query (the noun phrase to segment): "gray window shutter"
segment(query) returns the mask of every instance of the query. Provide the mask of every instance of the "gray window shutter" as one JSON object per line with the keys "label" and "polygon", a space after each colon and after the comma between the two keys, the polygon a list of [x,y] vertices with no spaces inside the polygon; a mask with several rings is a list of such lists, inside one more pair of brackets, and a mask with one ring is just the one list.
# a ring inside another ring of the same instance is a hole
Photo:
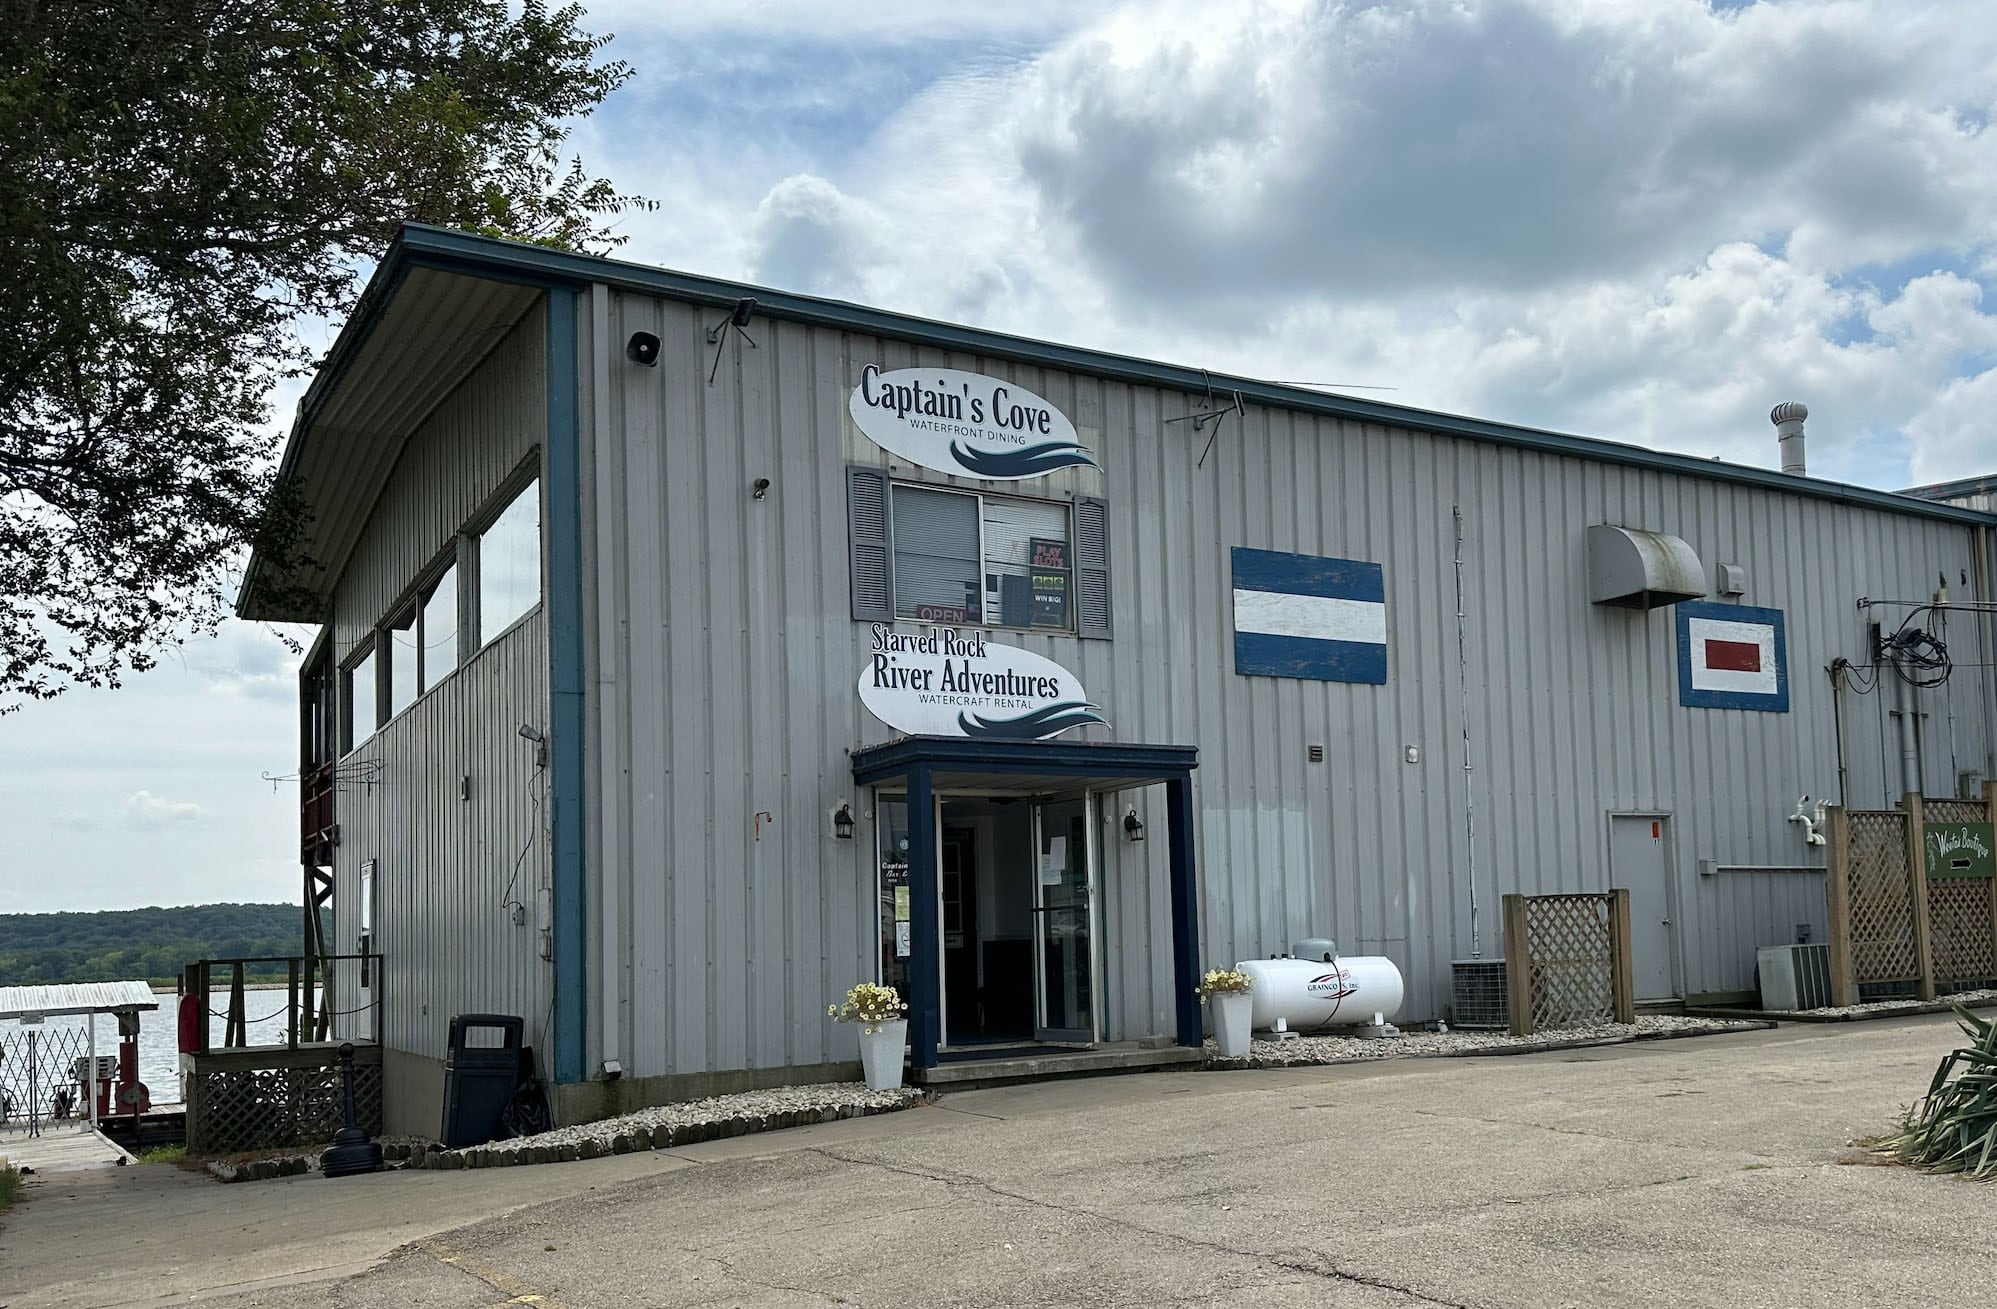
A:
{"label": "gray window shutter", "polygon": [[888,477],[881,470],[853,467],[848,468],[849,545],[852,616],[857,621],[889,622],[893,620],[891,562],[888,522]]}
{"label": "gray window shutter", "polygon": [[1108,507],[1106,501],[1093,497],[1078,497],[1075,507],[1075,562],[1077,634],[1085,638],[1109,639],[1112,635],[1111,618]]}

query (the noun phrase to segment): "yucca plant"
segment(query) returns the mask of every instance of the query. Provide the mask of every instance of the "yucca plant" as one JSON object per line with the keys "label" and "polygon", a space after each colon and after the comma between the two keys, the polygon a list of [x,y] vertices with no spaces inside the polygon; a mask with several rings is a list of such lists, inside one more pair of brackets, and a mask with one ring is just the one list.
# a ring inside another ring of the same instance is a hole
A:
{"label": "yucca plant", "polygon": [[1954,1009],[1971,1044],[1954,1050],[1942,1059],[1926,1095],[1907,1112],[1900,1131],[1879,1141],[1875,1148],[1911,1166],[1934,1172],[1965,1173],[1979,1179],[1997,1174],[1997,1023],[1977,1017],[1959,1006]]}

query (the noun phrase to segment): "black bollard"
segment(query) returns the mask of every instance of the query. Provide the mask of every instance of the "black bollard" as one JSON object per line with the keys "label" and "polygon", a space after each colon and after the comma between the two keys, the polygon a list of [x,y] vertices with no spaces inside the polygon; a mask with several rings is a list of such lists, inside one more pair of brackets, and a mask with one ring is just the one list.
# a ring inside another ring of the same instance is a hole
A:
{"label": "black bollard", "polygon": [[343,1087],[344,1125],[336,1134],[332,1145],[321,1156],[321,1170],[326,1177],[348,1176],[379,1171],[383,1166],[383,1149],[358,1125],[354,1094],[354,1046],[350,1042],[341,1044],[339,1051]]}

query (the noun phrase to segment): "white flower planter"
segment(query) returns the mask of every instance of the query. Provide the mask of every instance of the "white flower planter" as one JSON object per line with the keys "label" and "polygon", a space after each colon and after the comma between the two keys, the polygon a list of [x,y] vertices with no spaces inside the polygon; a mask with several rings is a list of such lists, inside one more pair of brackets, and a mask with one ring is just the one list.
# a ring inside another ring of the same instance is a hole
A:
{"label": "white flower planter", "polygon": [[872,1091],[892,1090],[902,1086],[908,1019],[896,1019],[881,1024],[870,1034],[862,1027],[860,1042],[866,1085]]}
{"label": "white flower planter", "polygon": [[1252,996],[1247,992],[1218,992],[1209,996],[1209,1006],[1218,1056],[1225,1058],[1242,1058],[1248,1056],[1251,1040]]}

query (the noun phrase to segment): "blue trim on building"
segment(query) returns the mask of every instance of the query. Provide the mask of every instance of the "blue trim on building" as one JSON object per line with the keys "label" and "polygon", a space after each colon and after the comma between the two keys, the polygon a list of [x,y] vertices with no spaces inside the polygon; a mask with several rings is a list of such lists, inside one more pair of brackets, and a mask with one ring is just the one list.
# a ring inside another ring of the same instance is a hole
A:
{"label": "blue trim on building", "polygon": [[1196,1048],[1203,1046],[1203,1025],[1198,987],[1201,979],[1198,920],[1198,893],[1195,860],[1194,798],[1190,773],[1178,776],[1167,783],[1167,799],[1173,953],[1172,968],[1177,1045]]}
{"label": "blue trim on building", "polygon": [[[1791,705],[1786,645],[1786,625],[1783,611],[1778,609],[1687,600],[1676,605],[1676,632],[1681,706],[1787,713]],[[1689,622],[1695,618],[1723,621],[1767,624],[1773,627],[1776,689],[1773,693],[1735,692],[1695,689],[1692,682],[1692,645]]]}
{"label": "blue trim on building", "polygon": [[1238,547],[1232,547],[1233,588],[1275,593],[1385,603],[1383,566],[1374,562]]}
{"label": "blue trim on building", "polygon": [[1197,747],[1109,742],[990,740],[960,737],[912,736],[857,750],[850,756],[854,782],[865,786],[904,777],[918,764],[928,764],[934,771],[1057,775],[1081,778],[1148,777],[1159,781],[1197,767]]}
{"label": "blue trim on building", "polygon": [[1235,673],[1244,676],[1264,676],[1364,684],[1386,684],[1388,670],[1387,647],[1382,644],[1256,633],[1239,632],[1235,633]]}
{"label": "blue trim on building", "polygon": [[553,1080],[559,1084],[584,1081],[587,1002],[584,684],[582,614],[583,596],[579,406],[578,294],[568,287],[552,287],[547,291],[546,370],[547,425],[546,488],[549,653],[550,657],[552,877],[554,973]]}
{"label": "blue trim on building", "polygon": [[909,879],[911,899],[911,953],[908,968],[911,1061],[915,1068],[926,1069],[937,1066],[941,1031],[940,1008],[941,943],[938,904],[937,832],[931,769],[919,763],[908,774]]}

